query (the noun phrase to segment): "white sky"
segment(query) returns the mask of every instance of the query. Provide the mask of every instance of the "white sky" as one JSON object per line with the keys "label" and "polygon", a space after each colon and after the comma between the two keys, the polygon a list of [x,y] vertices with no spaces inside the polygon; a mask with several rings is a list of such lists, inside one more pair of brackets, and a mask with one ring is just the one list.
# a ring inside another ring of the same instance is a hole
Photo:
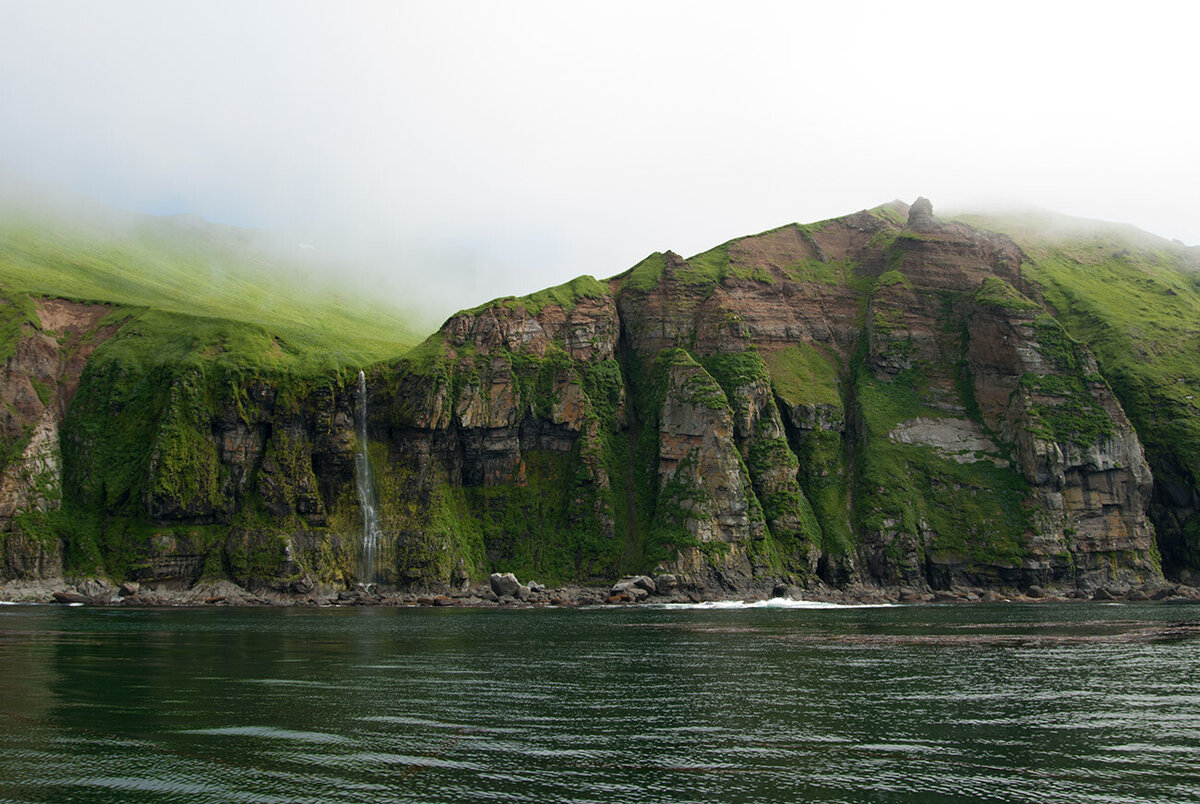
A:
{"label": "white sky", "polygon": [[447,2],[218,2],[0,0],[0,167],[139,212],[191,212],[214,220],[286,231],[329,252],[354,248],[360,275],[403,303],[422,302],[441,315],[498,295],[528,292],[587,272],[602,278],[620,272],[655,249],[692,254],[739,235],[926,194],[940,210],[1022,202],[1080,216],[1123,221],[1192,244],[1200,243],[1198,6],[1188,3],[649,2]]}

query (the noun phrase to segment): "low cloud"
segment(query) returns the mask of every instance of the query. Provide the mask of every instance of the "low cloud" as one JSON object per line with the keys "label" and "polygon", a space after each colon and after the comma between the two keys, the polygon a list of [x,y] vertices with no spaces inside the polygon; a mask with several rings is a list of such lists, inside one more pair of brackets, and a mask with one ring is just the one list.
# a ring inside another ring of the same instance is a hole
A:
{"label": "low cloud", "polygon": [[11,0],[0,36],[0,152],[9,171],[146,213],[190,212],[217,221],[268,228],[323,255],[344,255],[346,279],[425,308],[432,319],[498,295],[524,293],[583,274],[612,276],[655,249],[694,253],[735,236],[798,220],[817,220],[899,198],[930,197],[940,209],[1000,201],[1028,203],[1080,216],[1126,221],[1187,243],[1200,243],[1193,193],[1200,176],[1186,112],[1194,12],[1089,9],[1086,20],[1032,3],[994,8],[956,4],[809,8],[802,4],[622,3],[25,3]]}

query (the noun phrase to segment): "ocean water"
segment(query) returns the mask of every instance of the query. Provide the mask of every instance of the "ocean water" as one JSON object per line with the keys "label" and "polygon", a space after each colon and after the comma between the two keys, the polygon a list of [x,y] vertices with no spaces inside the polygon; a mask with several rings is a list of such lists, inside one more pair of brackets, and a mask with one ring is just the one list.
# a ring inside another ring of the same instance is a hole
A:
{"label": "ocean water", "polygon": [[835,607],[783,605],[513,610],[419,609],[226,609],[156,610],[0,606],[0,801],[200,801],[941,802],[1200,802],[1200,606],[1166,603],[1117,605],[1048,603],[953,606]]}

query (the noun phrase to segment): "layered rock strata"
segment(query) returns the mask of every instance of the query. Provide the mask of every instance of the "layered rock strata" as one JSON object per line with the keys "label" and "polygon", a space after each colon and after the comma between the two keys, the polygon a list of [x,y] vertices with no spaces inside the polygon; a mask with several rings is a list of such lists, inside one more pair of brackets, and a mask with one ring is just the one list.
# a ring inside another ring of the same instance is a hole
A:
{"label": "layered rock strata", "polygon": [[[391,400],[391,416],[374,430],[436,517],[455,509],[461,557],[537,570],[547,556],[573,578],[639,567],[674,573],[685,586],[731,588],[782,578],[917,586],[1054,584],[1086,586],[1158,576],[1153,527],[1146,516],[1151,476],[1136,434],[1087,350],[1064,333],[1021,272],[1023,252],[1005,237],[938,220],[924,200],[910,210],[898,204],[810,226],[791,226],[735,241],[687,260],[672,253],[655,254],[602,287],[586,278],[537,298],[501,300],[455,317],[415,355],[376,377],[372,393]],[[419,515],[396,524],[397,541],[428,539]],[[562,499],[548,506],[547,488]]]}

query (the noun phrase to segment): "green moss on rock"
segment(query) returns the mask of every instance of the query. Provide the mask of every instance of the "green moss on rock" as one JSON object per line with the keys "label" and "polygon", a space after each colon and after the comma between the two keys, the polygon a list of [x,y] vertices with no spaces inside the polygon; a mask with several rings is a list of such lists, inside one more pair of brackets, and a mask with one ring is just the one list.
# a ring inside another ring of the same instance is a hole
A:
{"label": "green moss on rock", "polygon": [[781,349],[763,353],[762,357],[769,369],[772,386],[777,394],[790,406],[824,404],[841,406],[838,382],[838,370],[835,362],[810,343],[801,343]]}

